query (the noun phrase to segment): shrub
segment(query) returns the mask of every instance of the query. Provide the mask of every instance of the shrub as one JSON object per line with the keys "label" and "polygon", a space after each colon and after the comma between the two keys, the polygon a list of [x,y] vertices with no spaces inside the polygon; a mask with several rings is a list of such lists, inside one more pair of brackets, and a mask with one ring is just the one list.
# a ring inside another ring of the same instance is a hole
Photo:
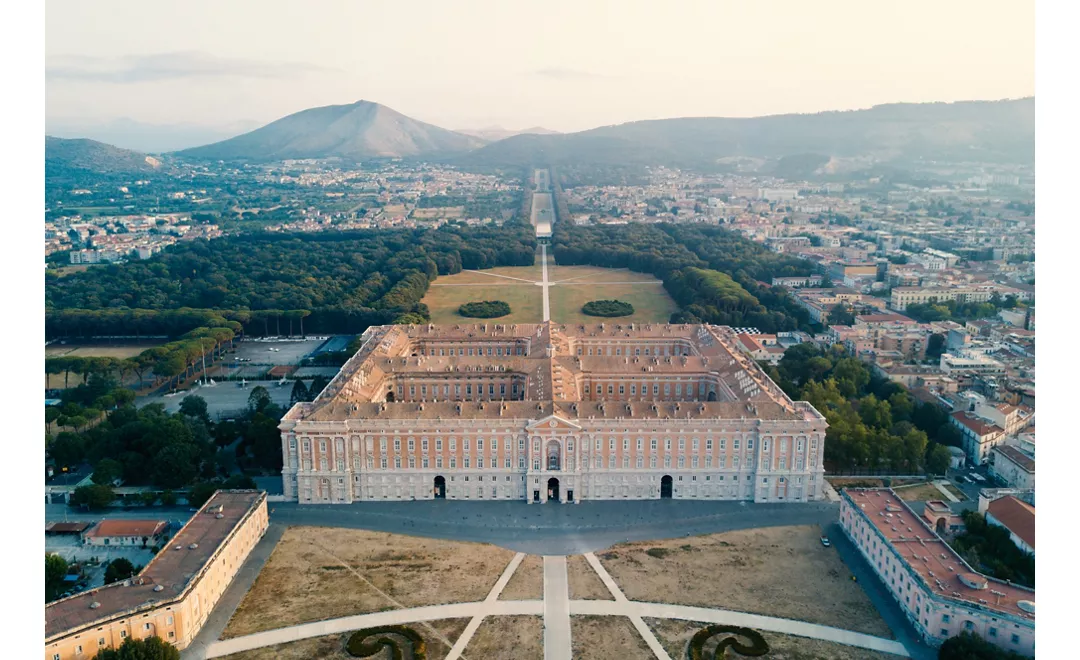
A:
{"label": "shrub", "polygon": [[662,559],[670,553],[667,549],[659,547],[655,547],[647,550],[646,553],[648,555],[655,558]]}
{"label": "shrub", "polygon": [[505,316],[511,313],[511,308],[509,304],[503,301],[483,301],[481,302],[471,302],[464,304],[459,307],[458,312],[461,316],[473,318],[495,318]]}
{"label": "shrub", "polygon": [[[726,649],[730,647],[739,655],[750,657],[758,657],[767,654],[771,649],[760,633],[755,630],[736,626],[722,625],[710,625],[696,633],[691,639],[688,648],[688,657],[692,660],[704,660],[704,646],[712,637],[727,634],[719,643],[712,657],[717,658],[726,658]],[[742,644],[740,637],[749,641],[749,645]]]}
{"label": "shrub", "polygon": [[634,309],[631,304],[623,301],[615,300],[597,300],[586,303],[582,308],[582,312],[587,315],[602,317],[615,317],[628,316],[634,314]]}
{"label": "shrub", "polygon": [[415,660],[426,660],[426,646],[422,637],[409,627],[401,625],[390,625],[363,629],[353,633],[348,638],[345,645],[346,652],[353,657],[367,658],[382,654],[383,648],[389,648],[391,660],[402,660],[404,656],[400,643],[399,637],[404,639],[411,648],[411,657]]}

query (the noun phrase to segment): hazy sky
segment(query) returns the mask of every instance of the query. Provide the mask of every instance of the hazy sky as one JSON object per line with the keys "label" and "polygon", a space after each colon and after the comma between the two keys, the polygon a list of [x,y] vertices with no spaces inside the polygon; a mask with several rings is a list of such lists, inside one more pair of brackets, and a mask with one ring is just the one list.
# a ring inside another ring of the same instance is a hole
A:
{"label": "hazy sky", "polygon": [[186,0],[182,3],[135,0],[49,0],[46,5],[46,117],[95,120],[127,117],[145,122],[220,125],[247,120],[267,122],[307,107],[375,100],[413,117],[449,128],[541,126],[566,131],[640,119],[686,116],[741,116],[868,107],[877,103],[1012,98],[1034,95],[1034,3],[1022,0],[907,0],[898,3],[869,0],[613,1],[415,0]]}

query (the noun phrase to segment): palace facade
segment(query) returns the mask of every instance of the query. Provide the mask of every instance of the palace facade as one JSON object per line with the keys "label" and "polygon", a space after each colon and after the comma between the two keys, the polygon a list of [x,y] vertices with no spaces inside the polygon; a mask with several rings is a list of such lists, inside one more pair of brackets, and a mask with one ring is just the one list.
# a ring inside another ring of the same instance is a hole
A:
{"label": "palace facade", "polygon": [[282,419],[283,483],[286,498],[307,503],[442,499],[580,502],[585,499],[655,499],[660,498],[802,502],[822,499],[825,418],[808,403],[791,401],[737,345],[733,331],[722,326],[615,323],[565,325],[550,323],[536,324],[411,325],[370,327],[362,337],[362,346],[313,403],[296,403]]}

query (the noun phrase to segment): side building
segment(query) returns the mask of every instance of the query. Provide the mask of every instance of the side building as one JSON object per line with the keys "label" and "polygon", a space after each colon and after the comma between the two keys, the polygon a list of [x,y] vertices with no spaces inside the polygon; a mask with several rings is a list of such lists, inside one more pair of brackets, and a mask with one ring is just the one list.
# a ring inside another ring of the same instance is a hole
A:
{"label": "side building", "polygon": [[138,639],[157,636],[182,650],[190,644],[251,551],[267,530],[268,521],[265,491],[217,491],[137,576],[46,604],[44,660],[82,660],[93,657],[101,648],[117,648],[129,637]]}
{"label": "side building", "polygon": [[284,495],[303,503],[347,503],[359,501],[450,499],[579,502],[584,499],[711,499],[800,502],[822,499],[825,418],[808,403],[791,401],[740,348],[731,328],[701,325],[637,324],[491,324],[369,327],[361,347],[313,403],[297,403],[281,420]]}
{"label": "side building", "polygon": [[1035,656],[1035,590],[982,575],[972,568],[890,489],[845,489],[841,496],[840,523],[844,531],[884,584],[914,627],[927,643],[936,646],[962,632],[973,633],[1007,650],[1030,656]]}

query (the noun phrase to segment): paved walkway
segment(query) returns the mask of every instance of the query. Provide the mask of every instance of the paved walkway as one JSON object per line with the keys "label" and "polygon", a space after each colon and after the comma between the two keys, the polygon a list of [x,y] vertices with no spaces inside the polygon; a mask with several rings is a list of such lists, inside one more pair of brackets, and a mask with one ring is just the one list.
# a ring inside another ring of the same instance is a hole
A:
{"label": "paved walkway", "polygon": [[951,493],[945,486],[948,482],[943,480],[940,480],[932,482],[936,489],[941,492],[944,497],[949,501],[953,503],[959,503],[961,500]]}
{"label": "paved walkway", "polygon": [[543,556],[544,577],[544,660],[570,660],[572,649],[567,565],[565,556]]}
{"label": "paved walkway", "polygon": [[548,266],[546,244],[541,244],[542,274],[542,281],[541,283],[543,295],[543,321],[550,321],[550,311],[549,290],[550,286],[548,278]]}
{"label": "paved walkway", "polygon": [[[595,555],[591,552],[584,555],[586,560],[600,578],[615,599],[615,605],[624,605],[629,603],[625,596]],[[640,615],[632,613],[627,614],[635,628],[650,648],[658,660],[671,660],[649,627],[645,624]],[[596,601],[609,603],[611,601]],[[598,615],[606,612],[599,611]],[[587,601],[574,601],[578,603]]]}
{"label": "paved walkway", "polygon": [[480,613],[474,615],[460,637],[453,645],[445,660],[456,660],[463,658],[462,653],[483,620],[485,616],[498,601],[499,596],[526,555],[519,552],[513,557],[500,577],[489,593],[484,602],[487,607]]}

